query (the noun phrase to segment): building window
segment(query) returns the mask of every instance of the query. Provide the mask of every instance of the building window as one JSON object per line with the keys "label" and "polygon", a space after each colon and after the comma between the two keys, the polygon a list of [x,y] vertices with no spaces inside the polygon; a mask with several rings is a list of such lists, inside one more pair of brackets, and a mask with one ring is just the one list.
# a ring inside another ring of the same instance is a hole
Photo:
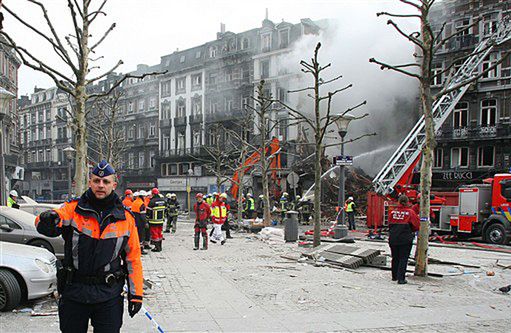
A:
{"label": "building window", "polygon": [[201,57],[201,51],[199,50],[200,51],[196,51],[195,58],[198,59]]}
{"label": "building window", "polygon": [[130,152],[128,155],[128,167],[129,169],[133,169],[134,167],[134,153]]}
{"label": "building window", "polygon": [[51,155],[51,151],[52,150],[48,149],[46,151],[46,156],[45,160],[48,161],[52,161]]}
{"label": "building window", "polygon": [[284,29],[286,30],[280,30],[279,33],[279,44],[280,48],[287,48],[289,45],[289,29]]}
{"label": "building window", "polygon": [[247,108],[248,108],[249,104],[249,97],[242,97],[241,102],[241,109],[244,110]]}
{"label": "building window", "polygon": [[261,64],[261,68],[260,73],[261,79],[265,79],[269,77],[270,75],[270,61],[268,60],[264,60],[259,64]]}
{"label": "building window", "polygon": [[217,134],[215,129],[210,129],[209,131],[208,138],[209,136],[208,140],[210,145],[216,145],[217,143]]}
{"label": "building window", "polygon": [[468,125],[468,103],[466,102],[460,102],[458,103],[457,103],[454,109],[453,118],[453,127],[456,128],[460,128],[467,127]]}
{"label": "building window", "polygon": [[140,139],[144,139],[145,137],[145,125],[140,125],[138,129],[138,138]]}
{"label": "building window", "polygon": [[[498,53],[496,52],[492,52],[483,60],[482,65],[482,72],[486,71],[496,63],[498,59]],[[482,78],[486,78],[490,79],[498,77],[498,67],[500,66],[495,66],[495,67],[487,72],[487,73],[483,74]]]}
{"label": "building window", "polygon": [[171,94],[171,80],[167,80],[169,81],[162,82],[161,93],[163,97],[170,96]]}
{"label": "building window", "polygon": [[271,49],[271,33],[267,34],[265,34],[261,36],[261,40],[262,52],[269,52]]}
{"label": "building window", "polygon": [[477,163],[478,167],[492,167],[494,166],[495,154],[495,147],[493,146],[480,146],[482,147],[478,147]]}
{"label": "building window", "polygon": [[133,103],[131,100],[128,104],[128,112],[126,113],[130,114],[133,113]]}
{"label": "building window", "polygon": [[150,123],[150,128],[149,135],[150,137],[154,137],[156,134],[156,124],[154,123]]}
{"label": "building window", "polygon": [[226,82],[229,82],[233,80],[233,73],[231,69],[227,70],[226,70],[225,74],[226,80]]}
{"label": "building window", "polygon": [[151,97],[150,100],[149,105],[150,109],[152,109],[156,107],[156,97]]}
{"label": "building window", "polygon": [[249,48],[249,39],[245,37],[245,38],[242,39],[241,44],[241,50],[245,50]]}
{"label": "building window", "polygon": [[451,149],[451,168],[464,168],[468,167],[468,162],[469,152],[468,147],[456,147]]}
{"label": "building window", "polygon": [[139,109],[138,107],[139,111],[143,111],[145,107],[145,102],[143,99],[139,101],[138,103]]}
{"label": "building window", "polygon": [[488,36],[496,32],[498,23],[498,13],[490,13],[492,14],[487,14],[483,16],[482,28],[483,34],[484,36]]}
{"label": "building window", "polygon": [[202,99],[201,97],[197,97],[192,100],[192,114],[195,115],[201,115],[202,113]]}
{"label": "building window", "polygon": [[175,164],[169,164],[168,171],[169,171],[169,175],[177,175],[177,165]]}
{"label": "building window", "polygon": [[202,87],[202,74],[197,74],[192,76],[192,88],[197,89],[201,89]]}
{"label": "building window", "polygon": [[435,148],[434,152],[434,156],[433,167],[436,168],[442,168],[443,166],[443,161],[444,153],[442,148]]}
{"label": "building window", "polygon": [[201,145],[201,135],[200,130],[197,129],[193,131],[193,147],[200,147]]}
{"label": "building window", "polygon": [[176,117],[184,117],[186,116],[186,112],[185,101],[183,100],[179,100],[176,105]]}
{"label": "building window", "polygon": [[168,151],[170,147],[170,137],[167,135],[163,135],[162,144],[162,150],[164,151]]}
{"label": "building window", "polygon": [[178,133],[178,137],[177,148],[180,150],[184,150],[186,145],[185,142],[185,134],[184,132],[180,132]]}
{"label": "building window", "polygon": [[150,151],[149,154],[149,158],[150,168],[154,168],[155,164],[155,153],[154,151]]}
{"label": "building window", "polygon": [[168,171],[167,168],[168,164],[166,163],[162,163],[160,167],[161,169],[161,176],[166,176],[168,175]]}
{"label": "building window", "polygon": [[145,152],[139,152],[139,159],[138,164],[139,162],[139,168],[144,168],[145,166]]}
{"label": "building window", "polygon": [[177,79],[176,80],[176,93],[184,93],[186,90],[185,85],[186,81],[186,77],[181,78]]}
{"label": "building window", "polygon": [[225,103],[226,111],[230,112],[231,111],[232,111],[233,106],[233,102],[232,98],[225,98]]}
{"label": "building window", "polygon": [[209,57],[211,58],[215,58],[217,53],[217,47],[215,46],[211,46],[209,49]]}
{"label": "building window", "polygon": [[443,72],[442,64],[433,64],[431,73],[432,75],[432,85],[434,86],[438,86],[442,85],[443,81],[443,77],[442,70]]}
{"label": "building window", "polygon": [[171,119],[171,107],[170,102],[166,103],[163,103],[162,108],[162,119]]}
{"label": "building window", "polygon": [[209,110],[210,114],[216,113],[218,108],[217,102],[214,100],[210,100],[210,105]]}
{"label": "building window", "polygon": [[185,55],[182,55],[180,58],[180,63],[184,63],[186,59]]}
{"label": "building window", "polygon": [[129,127],[128,132],[128,140],[133,140],[135,135],[136,127],[136,125],[132,125],[134,126]]}
{"label": "building window", "polygon": [[481,120],[480,125],[483,126],[495,126],[497,122],[497,101],[494,99],[486,99],[481,102]]}
{"label": "building window", "polygon": [[282,88],[278,88],[277,91],[278,99],[283,102],[286,102],[288,99],[287,89]]}

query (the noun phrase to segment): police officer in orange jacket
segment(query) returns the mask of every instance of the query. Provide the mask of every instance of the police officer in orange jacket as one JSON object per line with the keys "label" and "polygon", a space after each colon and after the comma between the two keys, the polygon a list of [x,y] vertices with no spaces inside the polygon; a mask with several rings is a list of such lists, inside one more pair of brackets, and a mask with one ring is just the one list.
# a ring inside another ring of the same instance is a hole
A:
{"label": "police officer in orange jacket", "polygon": [[419,218],[412,208],[409,207],[409,198],[405,195],[401,195],[398,200],[399,206],[392,210],[389,214],[389,245],[391,250],[392,260],[391,264],[393,281],[398,281],[398,284],[406,284],[405,274],[408,262],[408,258],[410,254],[414,237],[414,232],[419,230],[420,226]]}
{"label": "police officer in orange jacket", "polygon": [[134,197],[133,192],[131,189],[127,189],[125,192],[125,196],[122,202],[124,206],[130,209],[134,201]]}
{"label": "police officer in orange jacket", "polygon": [[85,333],[88,329],[89,319],[96,332],[119,332],[122,325],[123,307],[124,301],[121,295],[125,280],[128,280],[128,311],[131,318],[142,308],[143,280],[139,240],[133,215],[125,209],[120,199],[114,191],[117,185],[115,171],[106,161],[102,161],[95,167],[89,180],[89,189],[79,197],[68,201],[60,208],[41,213],[36,219],[35,224],[39,233],[52,237],[62,236],[65,240],[63,267],[58,269],[58,289],[61,296],[59,303],[59,314],[60,328],[62,332]]}

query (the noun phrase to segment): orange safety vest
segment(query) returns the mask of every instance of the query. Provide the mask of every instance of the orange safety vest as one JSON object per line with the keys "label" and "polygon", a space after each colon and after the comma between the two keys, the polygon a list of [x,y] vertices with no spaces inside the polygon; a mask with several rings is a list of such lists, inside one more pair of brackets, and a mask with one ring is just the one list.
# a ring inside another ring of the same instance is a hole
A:
{"label": "orange safety vest", "polygon": [[122,202],[125,207],[130,208],[131,208],[133,203],[133,199],[129,198],[131,197],[127,197],[122,201],[124,202]]}

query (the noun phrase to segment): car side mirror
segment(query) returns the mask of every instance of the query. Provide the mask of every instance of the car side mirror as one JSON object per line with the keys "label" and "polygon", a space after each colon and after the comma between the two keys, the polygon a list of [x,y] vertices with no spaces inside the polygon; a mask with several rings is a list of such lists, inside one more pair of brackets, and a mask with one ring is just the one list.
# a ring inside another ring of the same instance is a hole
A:
{"label": "car side mirror", "polygon": [[9,232],[13,231],[13,229],[7,225],[0,225],[0,230],[7,231],[5,232]]}

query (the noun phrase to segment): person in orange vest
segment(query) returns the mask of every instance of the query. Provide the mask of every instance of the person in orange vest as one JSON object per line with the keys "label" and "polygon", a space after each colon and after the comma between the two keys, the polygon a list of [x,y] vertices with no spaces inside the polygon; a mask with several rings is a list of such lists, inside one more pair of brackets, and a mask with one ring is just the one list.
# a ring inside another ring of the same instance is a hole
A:
{"label": "person in orange vest", "polygon": [[38,232],[49,237],[62,237],[64,241],[64,257],[61,268],[57,271],[57,288],[61,296],[58,307],[60,330],[65,333],[78,332],[87,332],[90,321],[96,332],[119,332],[122,325],[124,299],[122,295],[126,279],[128,287],[128,313],[132,317],[141,310],[143,295],[143,273],[138,235],[132,213],[124,207],[119,197],[114,191],[117,185],[115,170],[104,159],[93,169],[88,190],[79,197],[70,199],[59,208],[41,213],[35,220],[35,225]]}
{"label": "person in orange vest", "polygon": [[215,243],[220,240],[222,246],[226,243],[222,231],[222,225],[226,222],[228,209],[226,203],[227,197],[227,193],[223,193],[219,196],[218,196],[216,201],[214,201],[211,207],[211,216],[214,230],[211,238],[211,242]]}
{"label": "person in orange vest", "polygon": [[141,192],[143,193],[144,197],[144,203],[147,209],[149,203],[151,199],[151,193],[143,190]]}
{"label": "person in orange vest", "polygon": [[123,205],[128,208],[131,209],[131,207],[133,203],[133,193],[131,189],[127,189],[125,192],[125,197],[123,201]]}
{"label": "person in orange vest", "polygon": [[140,242],[141,248],[141,254],[145,255],[148,253],[144,250],[145,240],[144,242],[146,230],[145,229],[147,224],[146,215],[146,209],[141,196],[139,192],[135,192],[134,195],[135,199],[131,207],[131,211],[134,215]]}

